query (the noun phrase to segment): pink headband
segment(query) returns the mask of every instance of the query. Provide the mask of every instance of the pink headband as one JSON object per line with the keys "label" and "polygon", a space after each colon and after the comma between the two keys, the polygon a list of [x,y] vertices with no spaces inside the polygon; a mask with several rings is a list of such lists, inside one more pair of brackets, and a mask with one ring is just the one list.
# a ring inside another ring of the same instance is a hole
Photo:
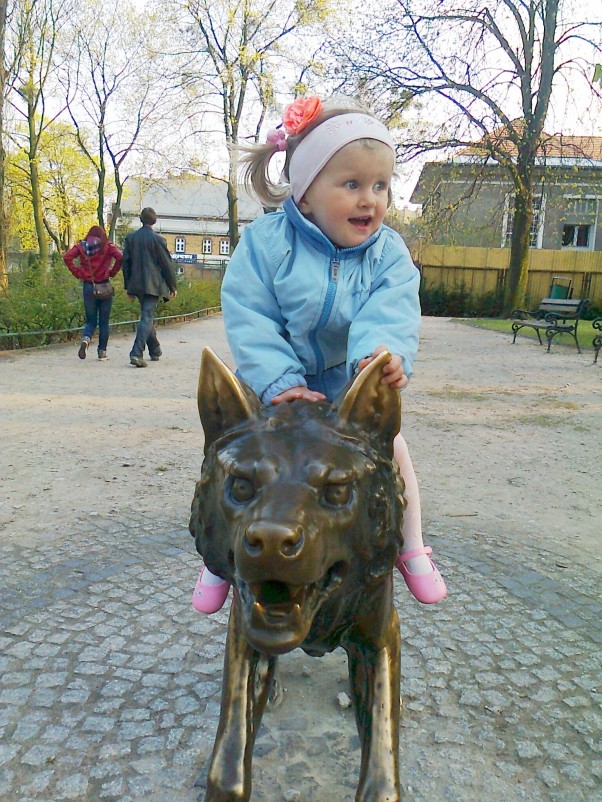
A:
{"label": "pink headband", "polygon": [[333,155],[346,145],[354,141],[365,138],[377,140],[388,146],[395,152],[395,144],[385,125],[371,116],[361,113],[349,113],[335,116],[322,123],[310,132],[298,145],[291,156],[289,168],[290,185],[293,199],[298,202],[318,174],[324,167]]}

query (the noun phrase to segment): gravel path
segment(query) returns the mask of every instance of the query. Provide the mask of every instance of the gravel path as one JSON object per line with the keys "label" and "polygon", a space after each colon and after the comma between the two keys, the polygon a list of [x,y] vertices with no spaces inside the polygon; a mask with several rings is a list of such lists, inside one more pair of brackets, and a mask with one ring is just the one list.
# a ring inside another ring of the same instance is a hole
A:
{"label": "gravel path", "polygon": [[[76,359],[77,345],[67,344],[38,351],[0,354],[2,425],[0,523],[0,796],[1,802],[131,802],[193,802],[202,793],[203,769],[212,746],[218,716],[226,610],[207,618],[194,613],[188,601],[200,562],[187,529],[190,502],[202,459],[202,435],[195,402],[200,352],[205,344],[229,361],[220,317],[160,330],[164,358],[141,371],[128,365],[131,336],[112,336],[107,363]],[[597,802],[602,799],[600,676],[602,631],[599,456],[602,451],[602,377],[590,354],[555,345],[549,355],[539,345],[440,319],[425,318],[415,376],[404,398],[404,426],[421,484],[426,534],[451,591],[447,601],[429,608],[416,603],[399,580],[396,599],[402,623],[402,781],[406,799],[418,802]],[[318,661],[297,650],[281,660],[282,704],[266,715],[255,751],[253,802],[352,802],[359,769],[359,745],[351,710],[338,702],[347,689],[345,656],[340,650]]]}

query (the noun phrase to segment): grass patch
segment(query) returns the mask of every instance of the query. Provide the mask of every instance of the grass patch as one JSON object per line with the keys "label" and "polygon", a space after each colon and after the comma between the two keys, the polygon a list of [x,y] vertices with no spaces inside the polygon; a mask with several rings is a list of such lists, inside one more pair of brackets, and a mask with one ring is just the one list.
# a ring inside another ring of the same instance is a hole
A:
{"label": "grass patch", "polygon": [[470,390],[450,385],[446,385],[441,389],[434,389],[425,391],[427,395],[436,398],[452,398],[455,400],[464,400],[481,402],[491,400],[492,397],[508,395],[516,395],[515,389],[491,388],[485,388],[479,391],[475,390]]}
{"label": "grass patch", "polygon": [[558,429],[562,427],[567,427],[578,432],[586,432],[589,430],[583,424],[577,423],[568,417],[561,417],[553,413],[548,414],[544,413],[537,413],[535,414],[521,414],[514,419],[515,423],[527,425],[531,425],[544,428],[551,428]]}
{"label": "grass patch", "polygon": [[482,402],[488,399],[488,394],[481,392],[466,390],[450,387],[446,387],[442,389],[428,390],[427,389],[426,394],[434,398],[443,398],[459,400]]}
{"label": "grass patch", "polygon": [[[508,319],[488,318],[452,318],[453,322],[455,322],[495,332],[499,332],[513,336],[512,325],[512,321]],[[580,348],[593,349],[591,342],[595,334],[599,334],[599,330],[593,330],[592,321],[586,320],[579,320],[578,336]],[[559,344],[575,345],[572,336],[565,334],[559,334],[554,337],[552,345]],[[524,337],[537,341],[537,334],[533,329],[523,328],[518,333],[517,338]],[[542,340],[545,345],[546,342],[545,333],[542,333]]]}
{"label": "grass patch", "polygon": [[531,425],[542,427],[550,427],[557,428],[567,423],[566,419],[560,417],[556,415],[547,415],[544,413],[538,413],[534,414],[517,416],[516,422]]}

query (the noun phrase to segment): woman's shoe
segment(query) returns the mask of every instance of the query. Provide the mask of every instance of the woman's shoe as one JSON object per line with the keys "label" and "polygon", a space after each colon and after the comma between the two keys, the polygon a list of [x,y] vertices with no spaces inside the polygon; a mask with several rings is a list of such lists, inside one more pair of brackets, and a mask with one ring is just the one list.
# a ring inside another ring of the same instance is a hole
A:
{"label": "woman's shoe", "polygon": [[412,595],[421,603],[430,604],[440,601],[448,594],[444,579],[431,559],[432,572],[424,574],[413,574],[406,568],[405,562],[421,555],[429,555],[433,552],[430,546],[423,547],[399,554],[394,564],[401,573]]}
{"label": "woman's shoe", "polygon": [[105,350],[98,350],[98,359],[102,361],[104,361],[108,360],[107,351]]}
{"label": "woman's shoe", "polygon": [[217,584],[209,584],[203,581],[203,577],[207,569],[204,568],[199,575],[192,596],[192,606],[198,611],[207,614],[211,614],[220,610],[223,606],[227,598],[230,587],[230,585],[227,581],[223,580]]}
{"label": "woman's shoe", "polygon": [[86,359],[87,350],[90,343],[90,337],[83,337],[78,351],[78,355],[81,360]]}

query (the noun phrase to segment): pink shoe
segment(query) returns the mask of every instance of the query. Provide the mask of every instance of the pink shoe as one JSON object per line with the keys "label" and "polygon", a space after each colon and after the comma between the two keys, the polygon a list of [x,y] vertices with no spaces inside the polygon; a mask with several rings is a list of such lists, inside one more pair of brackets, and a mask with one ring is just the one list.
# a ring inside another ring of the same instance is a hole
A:
{"label": "pink shoe", "polygon": [[426,574],[420,575],[409,572],[404,563],[409,560],[420,555],[429,555],[433,552],[431,546],[425,546],[398,555],[395,565],[401,573],[412,595],[420,602],[427,604],[435,603],[443,599],[448,594],[445,582],[432,560],[430,560],[433,570]]}
{"label": "pink shoe", "polygon": [[227,581],[223,580],[218,584],[203,584],[203,576],[205,568],[199,574],[192,596],[192,606],[198,611],[207,614],[211,614],[220,610],[223,606],[227,598],[230,587],[230,585]]}

